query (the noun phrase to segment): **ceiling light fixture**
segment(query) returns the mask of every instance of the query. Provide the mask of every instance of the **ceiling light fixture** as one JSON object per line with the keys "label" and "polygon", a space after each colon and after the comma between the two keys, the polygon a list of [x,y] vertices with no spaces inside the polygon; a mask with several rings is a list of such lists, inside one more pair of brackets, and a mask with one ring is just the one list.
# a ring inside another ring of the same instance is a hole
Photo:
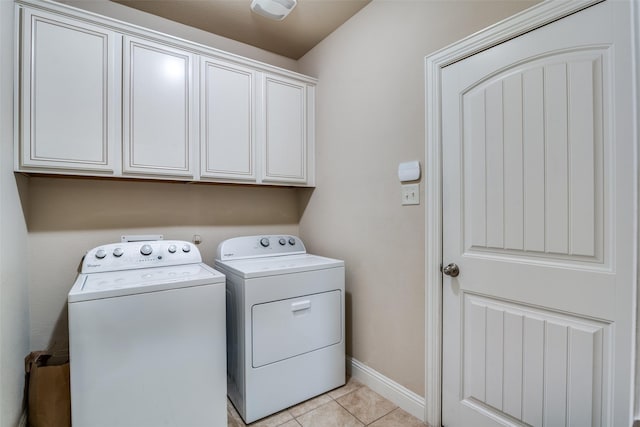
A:
{"label": "ceiling light fixture", "polygon": [[252,0],[251,7],[252,11],[267,18],[279,21],[283,20],[293,9],[297,5],[297,0]]}

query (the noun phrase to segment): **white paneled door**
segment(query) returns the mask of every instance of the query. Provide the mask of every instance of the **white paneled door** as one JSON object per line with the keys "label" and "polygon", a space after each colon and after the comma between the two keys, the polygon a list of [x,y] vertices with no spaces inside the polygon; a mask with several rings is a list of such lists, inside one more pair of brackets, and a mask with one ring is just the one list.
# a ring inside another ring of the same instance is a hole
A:
{"label": "white paneled door", "polygon": [[[635,144],[633,126],[632,53],[629,2],[605,1],[443,68],[442,74],[443,256],[445,275],[443,281],[443,424],[447,427],[514,425],[549,426],[630,426],[631,414],[635,245]],[[450,262],[460,269],[456,278],[453,266],[445,268]]]}

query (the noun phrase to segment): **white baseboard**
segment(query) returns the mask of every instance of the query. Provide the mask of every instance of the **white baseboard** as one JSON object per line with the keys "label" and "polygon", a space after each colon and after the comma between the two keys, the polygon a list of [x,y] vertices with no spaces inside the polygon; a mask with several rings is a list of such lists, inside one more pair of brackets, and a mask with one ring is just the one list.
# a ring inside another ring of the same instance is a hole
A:
{"label": "white baseboard", "polygon": [[426,420],[425,403],[425,399],[417,394],[383,375],[354,358],[347,357],[347,370],[351,376],[364,384],[380,395],[389,400],[405,411],[424,422]]}

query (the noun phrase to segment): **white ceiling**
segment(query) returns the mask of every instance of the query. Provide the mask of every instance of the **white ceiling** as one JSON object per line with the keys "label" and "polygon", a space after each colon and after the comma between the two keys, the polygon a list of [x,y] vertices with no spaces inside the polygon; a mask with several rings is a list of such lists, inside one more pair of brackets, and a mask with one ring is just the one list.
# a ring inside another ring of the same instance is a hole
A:
{"label": "white ceiling", "polygon": [[370,2],[372,0],[300,0],[289,16],[282,21],[273,21],[251,12],[250,8],[251,0],[111,0],[118,3],[213,33],[225,37],[254,46],[297,60],[333,31]]}

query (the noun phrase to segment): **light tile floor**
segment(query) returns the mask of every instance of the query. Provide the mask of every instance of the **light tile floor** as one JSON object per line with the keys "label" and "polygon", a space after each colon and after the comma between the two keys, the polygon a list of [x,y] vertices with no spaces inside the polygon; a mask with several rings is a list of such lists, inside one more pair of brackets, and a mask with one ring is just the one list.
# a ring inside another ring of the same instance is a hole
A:
{"label": "light tile floor", "polygon": [[[253,427],[359,427],[363,426],[380,427],[425,427],[426,425],[353,378],[350,378],[344,386],[309,400],[253,423],[248,426]],[[246,425],[229,400],[227,404],[228,427],[245,427]]]}

